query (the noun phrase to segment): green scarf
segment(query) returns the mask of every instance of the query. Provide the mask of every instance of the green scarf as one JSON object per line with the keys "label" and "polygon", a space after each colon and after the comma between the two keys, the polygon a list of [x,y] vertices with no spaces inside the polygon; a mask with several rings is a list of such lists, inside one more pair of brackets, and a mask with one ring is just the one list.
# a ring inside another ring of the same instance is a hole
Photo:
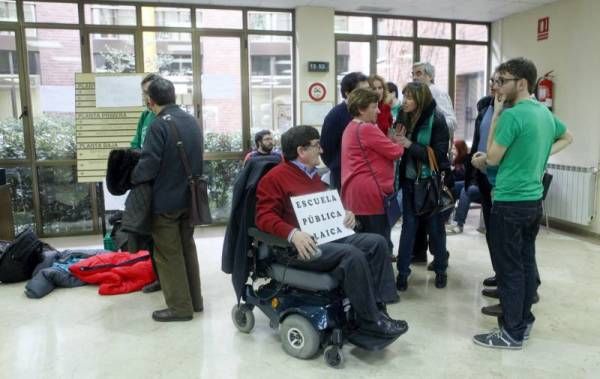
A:
{"label": "green scarf", "polygon": [[[431,138],[432,128],[434,118],[434,114],[433,112],[428,121],[427,125],[418,132],[416,142],[420,144],[425,146],[429,146]],[[417,171],[415,159],[411,159],[407,164],[406,171],[406,178],[414,180],[417,178]],[[430,169],[427,164],[422,164],[421,169],[421,178],[426,178],[431,176]]]}

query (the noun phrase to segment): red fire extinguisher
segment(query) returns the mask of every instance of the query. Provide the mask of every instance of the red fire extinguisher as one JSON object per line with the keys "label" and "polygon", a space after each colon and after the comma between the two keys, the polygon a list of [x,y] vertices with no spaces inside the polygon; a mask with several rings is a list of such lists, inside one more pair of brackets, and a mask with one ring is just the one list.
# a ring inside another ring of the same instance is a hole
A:
{"label": "red fire extinguisher", "polygon": [[551,72],[546,73],[543,77],[539,78],[536,84],[536,88],[535,95],[538,101],[542,103],[548,107],[552,112],[553,106],[553,74],[552,76],[553,71],[549,71]]}

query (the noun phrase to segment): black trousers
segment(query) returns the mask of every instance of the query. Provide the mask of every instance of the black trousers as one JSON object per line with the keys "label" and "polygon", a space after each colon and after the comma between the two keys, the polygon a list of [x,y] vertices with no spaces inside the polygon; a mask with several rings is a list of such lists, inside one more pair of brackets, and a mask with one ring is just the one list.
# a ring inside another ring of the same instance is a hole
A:
{"label": "black trousers", "polygon": [[427,228],[426,223],[418,222],[415,237],[412,261],[417,262],[427,262],[428,239],[427,234]]}
{"label": "black trousers", "polygon": [[378,302],[388,303],[399,299],[396,291],[393,271],[388,252],[388,245],[384,238],[379,235],[367,233],[358,233],[336,241],[324,244],[319,246],[322,252],[320,257],[310,261],[293,260],[289,263],[291,267],[322,272],[329,272],[341,282],[345,294],[349,299],[356,313],[362,320],[375,321],[380,317],[380,312],[377,306]]}
{"label": "black trousers", "polygon": [[490,255],[492,266],[495,273],[496,269],[491,247],[489,230],[490,226],[490,218],[492,206],[492,202],[491,193],[493,187],[489,182],[486,175],[481,172],[478,169],[475,175],[475,180],[478,185],[481,196],[481,202],[482,210],[486,232],[486,241]]}
{"label": "black trousers", "polygon": [[522,340],[527,324],[533,323],[535,319],[531,311],[532,302],[538,286],[538,275],[535,254],[535,242],[539,229],[539,224],[542,217],[542,209],[541,200],[536,201],[494,202],[491,215],[489,231],[493,257],[494,257],[502,314],[499,322],[511,336],[518,341]]}

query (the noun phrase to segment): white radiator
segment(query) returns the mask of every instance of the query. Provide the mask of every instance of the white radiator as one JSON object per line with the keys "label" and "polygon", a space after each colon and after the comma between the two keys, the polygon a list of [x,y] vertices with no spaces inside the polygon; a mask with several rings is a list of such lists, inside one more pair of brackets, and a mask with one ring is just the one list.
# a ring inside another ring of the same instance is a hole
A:
{"label": "white radiator", "polygon": [[553,177],[544,205],[546,215],[552,218],[582,225],[589,225],[595,215],[596,209],[596,186],[598,169],[593,167],[583,167],[554,164],[548,163],[547,170]]}

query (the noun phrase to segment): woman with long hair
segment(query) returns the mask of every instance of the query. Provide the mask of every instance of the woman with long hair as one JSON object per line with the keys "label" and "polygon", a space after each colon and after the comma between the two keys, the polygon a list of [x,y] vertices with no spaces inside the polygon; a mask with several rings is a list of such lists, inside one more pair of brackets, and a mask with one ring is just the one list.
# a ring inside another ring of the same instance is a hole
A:
{"label": "woman with long hair", "polygon": [[455,140],[453,146],[453,152],[452,156],[454,157],[452,167],[453,165],[453,172],[455,180],[464,180],[465,172],[465,160],[468,155],[468,148],[466,142],[463,140]]}
{"label": "woman with long hair", "polygon": [[391,106],[388,102],[388,89],[385,80],[379,75],[374,74],[369,76],[368,80],[370,87],[378,96],[378,102],[377,102],[379,113],[377,116],[376,124],[386,137],[390,128],[392,127],[393,121],[391,110]]}
{"label": "woman with long hair", "polygon": [[454,182],[454,186],[451,190],[455,199],[458,199],[462,190],[465,186],[465,176],[466,168],[465,164],[468,157],[468,149],[467,145],[464,140],[455,140],[453,144],[452,151],[452,157],[454,157],[452,164],[452,175]]}
{"label": "woman with long hair", "polygon": [[398,274],[396,285],[399,291],[405,291],[410,273],[410,264],[418,225],[420,222],[426,224],[430,242],[431,251],[434,256],[435,286],[443,289],[447,283],[446,271],[448,256],[446,249],[446,238],[443,217],[439,212],[429,216],[420,216],[416,214],[414,204],[414,185],[418,174],[423,178],[429,176],[427,146],[432,148],[438,163],[439,168],[448,175],[450,174],[450,163],[447,158],[449,133],[444,116],[436,110],[436,103],[427,85],[419,82],[410,82],[403,89],[403,108],[399,115],[396,130],[401,132],[400,139],[405,151],[398,169],[399,182],[403,192],[403,220],[397,264]]}

